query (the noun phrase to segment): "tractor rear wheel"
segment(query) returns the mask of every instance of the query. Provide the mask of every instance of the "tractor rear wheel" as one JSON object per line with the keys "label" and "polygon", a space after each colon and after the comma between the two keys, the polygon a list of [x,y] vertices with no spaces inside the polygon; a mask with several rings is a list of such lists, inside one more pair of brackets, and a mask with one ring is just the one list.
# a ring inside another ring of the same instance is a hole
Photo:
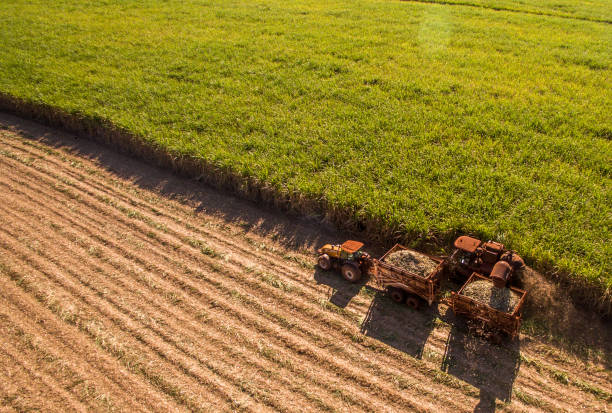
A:
{"label": "tractor rear wheel", "polygon": [[391,299],[396,302],[399,303],[405,302],[404,301],[406,295],[404,291],[398,288],[390,288],[388,292]]}
{"label": "tractor rear wheel", "polygon": [[318,260],[318,264],[320,268],[326,271],[330,270],[332,266],[330,258],[327,254],[323,254],[319,256]]}
{"label": "tractor rear wheel", "polygon": [[362,275],[360,270],[356,265],[352,264],[346,264],[342,266],[341,271],[343,277],[348,281],[354,283],[359,281]]}

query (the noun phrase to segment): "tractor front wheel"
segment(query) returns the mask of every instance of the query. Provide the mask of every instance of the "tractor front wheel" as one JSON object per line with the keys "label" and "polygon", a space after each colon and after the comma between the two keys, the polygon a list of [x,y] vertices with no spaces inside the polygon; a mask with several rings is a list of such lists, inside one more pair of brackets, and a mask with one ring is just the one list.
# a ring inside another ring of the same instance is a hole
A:
{"label": "tractor front wheel", "polygon": [[342,266],[341,271],[343,277],[348,281],[354,283],[359,281],[361,277],[361,272],[359,268],[355,265],[353,264],[346,264]]}
{"label": "tractor front wheel", "polygon": [[319,267],[325,271],[327,271],[331,269],[332,265],[330,258],[327,254],[321,254],[318,259],[318,263]]}

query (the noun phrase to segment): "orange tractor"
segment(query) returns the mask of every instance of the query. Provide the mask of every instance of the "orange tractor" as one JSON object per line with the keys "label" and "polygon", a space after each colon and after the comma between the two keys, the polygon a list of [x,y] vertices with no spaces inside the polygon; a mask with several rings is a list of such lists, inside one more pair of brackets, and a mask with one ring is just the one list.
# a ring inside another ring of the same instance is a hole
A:
{"label": "orange tractor", "polygon": [[326,244],[318,250],[319,255],[318,264],[320,268],[327,271],[333,268],[340,271],[343,277],[350,282],[356,282],[360,280],[364,272],[366,272],[370,264],[370,255],[360,249],[365,245],[361,242],[349,240],[340,245]]}

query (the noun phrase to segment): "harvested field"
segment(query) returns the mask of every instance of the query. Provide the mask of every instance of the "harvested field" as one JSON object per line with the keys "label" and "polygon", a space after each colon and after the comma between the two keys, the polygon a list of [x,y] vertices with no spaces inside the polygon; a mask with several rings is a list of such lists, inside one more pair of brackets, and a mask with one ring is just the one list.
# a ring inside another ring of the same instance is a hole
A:
{"label": "harvested field", "polygon": [[385,258],[385,262],[403,269],[407,271],[418,275],[424,277],[430,274],[438,266],[438,262],[437,262],[423,254],[421,254],[415,251],[407,250],[400,250],[389,255]]}
{"label": "harvested field", "polygon": [[509,288],[496,288],[492,282],[485,280],[475,280],[466,286],[463,291],[464,295],[478,301],[486,304],[493,308],[503,312],[511,313],[519,302],[521,296]]}
{"label": "harvested field", "polygon": [[[445,308],[417,313],[394,304],[368,286],[348,284],[341,277],[315,270],[313,247],[324,241],[341,241],[345,236],[315,223],[283,217],[116,154],[93,143],[0,114],[0,202],[0,406],[1,410],[86,411],[467,411],[573,411],[603,411],[610,408],[612,389],[608,350],[599,350],[586,357],[525,334],[520,341],[497,347],[468,336],[454,326]],[[343,307],[333,304],[345,299]]]}

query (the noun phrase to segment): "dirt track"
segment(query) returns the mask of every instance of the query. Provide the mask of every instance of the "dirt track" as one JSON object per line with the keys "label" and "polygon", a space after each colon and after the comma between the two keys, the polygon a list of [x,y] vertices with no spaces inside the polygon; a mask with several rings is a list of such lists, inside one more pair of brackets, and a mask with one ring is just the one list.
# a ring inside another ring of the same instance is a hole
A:
{"label": "dirt track", "polygon": [[305,220],[294,221],[147,166],[86,141],[1,114],[0,145],[0,403],[3,409],[162,411],[176,410],[317,411],[491,411],[495,409],[515,411],[610,411],[612,376],[602,354],[583,358],[523,334],[520,341],[500,347],[466,336],[461,326],[453,328],[445,308],[416,312],[396,305],[367,285],[350,285],[333,274],[314,270],[313,246],[331,239],[339,242],[344,236]]}

